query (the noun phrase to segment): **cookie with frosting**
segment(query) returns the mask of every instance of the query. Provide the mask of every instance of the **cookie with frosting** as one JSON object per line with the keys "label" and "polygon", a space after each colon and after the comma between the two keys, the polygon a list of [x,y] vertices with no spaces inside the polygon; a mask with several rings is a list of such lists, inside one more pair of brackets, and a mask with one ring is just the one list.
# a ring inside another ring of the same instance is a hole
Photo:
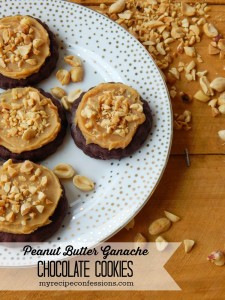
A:
{"label": "cookie with frosting", "polygon": [[148,136],[152,125],[152,120],[150,107],[146,101],[142,99],[137,91],[131,87],[121,83],[103,83],[82,94],[73,104],[70,123],[71,123],[71,133],[75,143],[83,152],[92,157],[100,159],[119,159],[131,155],[140,148]]}
{"label": "cookie with frosting", "polygon": [[0,158],[7,159],[11,158],[19,160],[24,160],[28,159],[34,161],[42,160],[56,151],[57,147],[62,143],[66,133],[67,126],[67,122],[64,110],[60,102],[52,97],[52,95],[41,90],[31,87],[20,88],[22,87],[8,90],[0,94]]}
{"label": "cookie with frosting", "polygon": [[55,67],[59,56],[58,51],[58,44],[54,35],[46,24],[43,23],[38,19],[27,16],[15,15],[17,16],[10,16],[0,19],[0,88],[4,88],[4,89],[21,86],[27,86],[36,84],[50,75]]}
{"label": "cookie with frosting", "polygon": [[10,159],[3,164],[0,169],[0,242],[40,242],[46,240],[56,232],[60,227],[67,212],[68,204],[64,190],[55,174],[50,170],[42,165],[38,165],[30,161],[15,163]]}

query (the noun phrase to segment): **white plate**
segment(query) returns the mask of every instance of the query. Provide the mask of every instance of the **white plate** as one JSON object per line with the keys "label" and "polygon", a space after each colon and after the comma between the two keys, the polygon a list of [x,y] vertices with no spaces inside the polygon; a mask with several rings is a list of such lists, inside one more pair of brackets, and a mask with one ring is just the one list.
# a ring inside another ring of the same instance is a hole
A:
{"label": "white plate", "polygon": [[[69,133],[61,147],[43,163],[50,168],[59,163],[70,163],[78,173],[93,179],[96,183],[96,188],[94,192],[84,193],[77,190],[71,182],[63,182],[71,208],[61,229],[51,238],[50,242],[78,242],[82,245],[94,245],[101,241],[105,240],[114,234],[133,218],[150,197],[159,181],[166,165],[170,148],[172,133],[172,122],[170,102],[165,84],[158,69],[146,50],[137,40],[121,27],[102,15],[85,7],[72,3],[56,0],[35,1],[3,0],[1,4],[0,17],[17,14],[24,15],[28,14],[40,19],[48,24],[51,30],[56,33],[61,46],[60,57],[57,68],[61,67],[68,68],[63,60],[64,55],[72,54],[80,56],[84,63],[85,77],[83,83],[71,84],[65,88],[68,91],[80,88],[85,91],[99,83],[109,81],[122,82],[131,86],[138,90],[142,97],[149,102],[153,116],[153,126],[149,137],[143,147],[133,155],[120,161],[115,160],[103,161],[94,159],[87,156],[75,146]],[[56,86],[60,86],[55,77],[55,71],[50,78],[37,85],[47,91]],[[1,258],[13,258],[15,249],[10,254],[2,253]],[[19,256],[15,262],[11,261],[13,265],[21,265]]]}

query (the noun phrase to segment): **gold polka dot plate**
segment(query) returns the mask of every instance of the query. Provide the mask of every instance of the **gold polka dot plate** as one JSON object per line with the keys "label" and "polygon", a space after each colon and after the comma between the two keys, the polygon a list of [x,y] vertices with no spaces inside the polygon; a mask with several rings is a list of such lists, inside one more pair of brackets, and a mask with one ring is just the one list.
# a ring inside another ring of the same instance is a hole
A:
{"label": "gold polka dot plate", "polygon": [[[0,13],[1,17],[18,14],[23,15],[30,15],[45,22],[56,35],[61,47],[57,69],[62,68],[70,70],[70,66],[65,63],[63,58],[67,55],[75,55],[80,57],[83,62],[85,72],[84,79],[81,83],[72,83],[63,87],[68,92],[77,89],[86,90],[102,82],[121,82],[131,86],[137,90],[143,98],[149,102],[153,117],[153,126],[150,134],[142,148],[131,156],[118,161],[114,160],[102,161],[88,157],[79,149],[75,145],[69,132],[63,144],[55,153],[42,163],[52,169],[59,163],[67,163],[73,166],[77,173],[86,176],[95,182],[95,189],[90,192],[81,192],[73,185],[72,180],[62,180],[71,207],[60,230],[48,241],[54,243],[58,242],[75,243],[92,246],[107,239],[126,225],[140,210],[148,200],[154,191],[161,177],[167,162],[171,144],[172,132],[172,120],[171,107],[167,89],[159,70],[147,51],[136,39],[120,26],[104,16],[85,7],[65,1],[55,0],[36,1],[32,0],[2,0]],[[42,82],[37,86],[47,91],[60,85],[55,76],[56,70],[48,79]],[[11,262],[16,265],[24,264],[18,259]],[[2,259],[5,255],[0,255]]]}

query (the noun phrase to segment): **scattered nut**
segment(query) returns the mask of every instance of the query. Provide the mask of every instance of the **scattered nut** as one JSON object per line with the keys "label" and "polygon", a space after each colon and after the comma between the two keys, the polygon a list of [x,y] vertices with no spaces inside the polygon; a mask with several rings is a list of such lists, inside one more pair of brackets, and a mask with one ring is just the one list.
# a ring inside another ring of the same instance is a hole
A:
{"label": "scattered nut", "polygon": [[172,38],[174,39],[178,39],[184,37],[185,33],[184,34],[183,28],[179,27],[172,27],[171,34]]}
{"label": "scattered nut", "polygon": [[174,40],[173,38],[168,38],[164,40],[164,44],[169,44],[175,41]]}
{"label": "scattered nut", "polygon": [[104,9],[103,10],[107,8],[107,7],[108,6],[103,3],[100,4],[100,9]]}
{"label": "scattered nut", "polygon": [[189,111],[184,111],[183,114],[174,114],[174,128],[177,130],[185,129],[183,130],[187,131],[191,129],[191,128],[188,123],[191,121],[191,112]]}
{"label": "scattered nut", "polygon": [[29,191],[33,196],[37,191],[37,187],[33,186],[29,186],[28,191],[29,189]]}
{"label": "scattered nut", "polygon": [[31,51],[32,45],[33,44],[29,44],[29,45],[20,46],[17,48],[18,52],[21,56],[25,56],[26,55]]}
{"label": "scattered nut", "polygon": [[218,109],[221,114],[225,114],[225,104],[223,104],[219,106]]}
{"label": "scattered nut", "polygon": [[70,83],[71,76],[69,71],[68,71],[64,69],[59,69],[61,70],[58,70],[56,74],[56,78],[59,80],[62,85],[66,85]]}
{"label": "scattered nut", "polygon": [[225,104],[225,92],[224,92],[220,94],[218,98],[218,105],[220,105]]}
{"label": "scattered nut", "polygon": [[182,54],[184,51],[184,43],[182,40],[177,47],[177,53]]}
{"label": "scattered nut", "polygon": [[41,192],[43,191],[38,191],[38,200],[43,201],[41,200],[45,200],[46,196],[45,193]]}
{"label": "scattered nut", "polygon": [[12,159],[8,159],[4,164],[3,162],[3,168],[5,169],[9,168],[7,167],[13,164],[13,163]]}
{"label": "scattered nut", "polygon": [[222,130],[218,131],[218,134],[221,140],[225,141],[225,130]]}
{"label": "scattered nut", "polygon": [[189,30],[190,28],[190,32],[191,31],[197,36],[201,35],[200,34],[200,31],[199,26],[195,24],[196,25],[190,25]]}
{"label": "scattered nut", "polygon": [[177,79],[179,80],[180,76],[179,72],[178,71],[175,67],[174,67],[170,69],[169,72],[170,73]]}
{"label": "scattered nut", "polygon": [[203,26],[203,30],[206,35],[211,38],[218,36],[218,32],[214,25],[210,23],[205,23]]}
{"label": "scattered nut", "polygon": [[221,39],[219,40],[217,45],[219,49],[224,51],[225,49],[225,39]]}
{"label": "scattered nut", "polygon": [[125,229],[129,231],[130,229],[134,228],[135,223],[135,219],[133,218],[125,227]]}
{"label": "scattered nut", "polygon": [[47,176],[43,176],[41,180],[41,184],[40,182],[41,186],[46,186],[48,181]]}
{"label": "scattered nut", "polygon": [[0,59],[0,67],[6,68],[6,65],[3,59],[1,57]]}
{"label": "scattered nut", "polygon": [[37,60],[35,59],[27,59],[26,62],[27,63],[30,65],[34,66],[37,65]]}
{"label": "scattered nut", "polygon": [[183,241],[184,245],[185,252],[188,253],[191,251],[195,243],[195,242],[196,241],[187,239]]}
{"label": "scattered nut", "polygon": [[[217,99],[213,99],[209,101],[208,104],[210,107],[215,108],[217,104],[218,100]],[[225,103],[224,102],[224,104],[225,104]]]}
{"label": "scattered nut", "polygon": [[219,250],[215,251],[214,251],[207,257],[207,261],[208,260],[218,266],[223,266],[225,263],[225,256],[223,252]]}
{"label": "scattered nut", "polygon": [[203,63],[204,62],[201,56],[202,55],[197,54],[197,60],[199,63]]}
{"label": "scattered nut", "polygon": [[22,220],[21,223],[21,225],[25,226],[26,224],[26,220]]}
{"label": "scattered nut", "polygon": [[1,175],[0,181],[3,183],[6,183],[8,180],[8,176],[6,174],[2,174],[4,175]]}
{"label": "scattered nut", "polygon": [[29,93],[29,97],[32,99],[37,100],[35,101],[40,101],[40,94],[39,96],[38,92],[34,91],[30,91]]}
{"label": "scattered nut", "polygon": [[164,211],[165,216],[172,222],[178,222],[180,219],[180,217],[176,216],[176,215],[171,213],[167,211]]}
{"label": "scattered nut", "polygon": [[21,173],[28,173],[33,170],[34,166],[33,168],[33,164],[29,161],[24,161],[21,165],[20,169]]}
{"label": "scattered nut", "polygon": [[35,136],[37,133],[37,132],[29,128],[26,130],[25,130],[22,136],[22,139],[26,141],[28,141],[35,137]]}
{"label": "scattered nut", "polygon": [[44,206],[42,205],[36,205],[36,208],[39,213],[42,213],[44,209]]}
{"label": "scattered nut", "polygon": [[6,193],[8,193],[9,192],[11,187],[11,183],[9,182],[7,182],[5,183],[3,188]]}
{"label": "scattered nut", "polygon": [[165,49],[164,49],[162,41],[160,44],[159,42],[156,46],[156,51],[157,49],[158,53],[162,55],[166,55]]}
{"label": "scattered nut", "polygon": [[204,91],[200,90],[198,92],[197,91],[193,97],[195,99],[202,102],[208,102],[210,99],[211,98],[204,93],[202,92]]}
{"label": "scattered nut", "polygon": [[209,96],[213,96],[214,94],[214,93],[211,87],[212,87],[211,85],[212,83],[210,84],[206,76],[203,76],[199,78],[199,82],[202,89],[205,94]]}
{"label": "scattered nut", "polygon": [[65,178],[72,178],[74,176],[75,172],[72,166],[68,164],[61,163],[54,167],[53,171],[57,176],[57,177],[62,179]]}
{"label": "scattered nut", "polygon": [[79,189],[83,191],[90,191],[94,189],[94,182],[92,181],[88,178],[84,176],[78,175],[77,175],[73,177],[73,182],[75,186]]}
{"label": "scattered nut", "polygon": [[24,202],[21,206],[20,212],[21,210],[21,215],[23,216],[29,213],[31,208],[32,207],[30,203],[25,202],[25,204]]}
{"label": "scattered nut", "polygon": [[60,99],[65,96],[67,95],[66,91],[63,89],[59,87],[54,87],[56,88],[52,88],[51,91],[52,95],[57,98]]}
{"label": "scattered nut", "polygon": [[139,247],[142,248],[145,244],[147,241],[145,237],[140,233],[137,233],[134,238],[134,242],[135,248]]}
{"label": "scattered nut", "polygon": [[166,76],[166,82],[168,82],[170,84],[174,84],[177,80],[174,75],[168,72]]}
{"label": "scattered nut", "polygon": [[10,192],[11,193],[19,193],[19,190],[17,186],[12,186]]}
{"label": "scattered nut", "polygon": [[109,11],[107,11],[111,14],[118,13],[122,12],[125,8],[126,3],[125,0],[117,0],[116,2],[112,4],[109,8]]}
{"label": "scattered nut", "polygon": [[54,203],[50,200],[48,199],[47,199],[45,201],[47,205]]}
{"label": "scattered nut", "polygon": [[215,78],[210,84],[210,87],[218,92],[222,92],[225,91],[225,78],[223,77],[219,77]]}
{"label": "scattered nut", "polygon": [[15,177],[18,173],[19,172],[12,167],[10,165],[8,168],[8,173],[10,176],[11,177]]}
{"label": "scattered nut", "polygon": [[18,212],[19,214],[20,209],[20,205],[16,204],[13,204],[12,207],[12,211],[17,214]]}
{"label": "scattered nut", "polygon": [[190,74],[185,74],[185,79],[186,77],[187,81],[192,81],[193,80],[193,76]]}
{"label": "scattered nut", "polygon": [[127,20],[131,19],[131,18],[133,14],[133,12],[129,10],[127,10],[122,13],[120,13],[118,14],[119,18]]}
{"label": "scattered nut", "polygon": [[151,223],[148,229],[149,233],[152,235],[157,235],[168,230],[169,229],[171,225],[171,221],[169,219],[165,218],[160,218],[156,220]]}
{"label": "scattered nut", "polygon": [[77,90],[72,91],[68,94],[67,101],[70,103],[72,103],[79,98],[82,92],[82,91],[81,89],[77,89]]}
{"label": "scattered nut", "polygon": [[182,11],[183,15],[188,16],[194,16],[196,11],[195,7],[189,5],[189,4],[182,2],[181,5],[181,13]]}
{"label": "scattered nut", "polygon": [[170,90],[170,94],[171,98],[175,98],[177,94],[178,93],[174,90]]}
{"label": "scattered nut", "polygon": [[80,58],[76,56],[71,55],[69,56],[65,56],[64,58],[65,62],[72,66],[73,67],[81,67],[82,65],[81,59]]}
{"label": "scattered nut", "polygon": [[220,50],[219,49],[215,47],[210,44],[209,43],[208,50],[209,55],[216,55],[220,53]]}
{"label": "scattered nut", "polygon": [[204,71],[200,71],[195,74],[199,77],[205,76],[208,72],[207,70],[206,70]]}
{"label": "scattered nut", "polygon": [[13,211],[12,211],[8,213],[5,218],[7,220],[5,221],[12,222],[13,222],[15,218],[15,215]]}
{"label": "scattered nut", "polygon": [[34,39],[33,42],[33,46],[34,48],[38,48],[43,45],[44,41],[45,40],[39,39]]}
{"label": "scattered nut", "polygon": [[66,110],[70,110],[71,107],[69,102],[68,101],[68,97],[67,96],[63,96],[61,99],[61,102],[63,106]]}
{"label": "scattered nut", "polygon": [[212,107],[211,110],[213,118],[214,117],[218,116],[220,114],[219,110],[215,107]]}
{"label": "scattered nut", "polygon": [[156,243],[156,247],[158,251],[164,251],[168,245],[168,243],[162,236],[158,236],[155,241]]}
{"label": "scattered nut", "polygon": [[195,47],[184,47],[184,51],[186,55],[192,57],[196,57],[196,52]]}
{"label": "scattered nut", "polygon": [[187,66],[185,69],[186,73],[190,73],[192,70],[193,69],[195,68],[196,64],[194,60],[192,60]]}
{"label": "scattered nut", "polygon": [[79,67],[73,67],[70,71],[71,78],[72,82],[81,82],[83,79],[84,75],[84,71],[82,67],[78,66]]}

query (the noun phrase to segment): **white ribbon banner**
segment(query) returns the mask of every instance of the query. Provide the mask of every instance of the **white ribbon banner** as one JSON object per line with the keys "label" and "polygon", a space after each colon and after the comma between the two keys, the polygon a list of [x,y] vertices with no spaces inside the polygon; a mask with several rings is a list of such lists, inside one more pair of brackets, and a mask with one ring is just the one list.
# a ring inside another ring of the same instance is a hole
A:
{"label": "white ribbon banner", "polygon": [[60,243],[51,244],[47,243],[35,244],[5,244],[0,244],[0,289],[3,290],[153,290],[157,291],[168,290],[180,290],[180,288],[163,266],[172,256],[181,243],[168,243],[168,246],[162,251],[157,250],[155,243],[147,243],[136,245],[132,243],[103,243],[95,247],[89,248],[88,246]]}

